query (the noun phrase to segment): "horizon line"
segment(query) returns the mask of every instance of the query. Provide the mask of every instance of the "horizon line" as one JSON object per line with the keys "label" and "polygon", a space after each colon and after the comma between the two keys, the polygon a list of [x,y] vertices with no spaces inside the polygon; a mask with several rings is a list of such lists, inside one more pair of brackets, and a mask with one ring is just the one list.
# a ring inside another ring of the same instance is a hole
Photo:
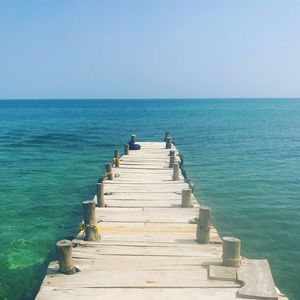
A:
{"label": "horizon line", "polygon": [[284,100],[282,99],[289,100],[300,100],[300,97],[198,97],[186,97],[188,98],[176,97],[172,98],[170,97],[158,98],[160,97],[151,98],[147,98],[143,97],[141,98],[136,97],[132,98],[21,98],[1,99],[0,97],[0,101],[78,101],[87,100],[94,101],[117,100],[127,101],[130,100],[135,101],[142,100],[155,100],[153,101],[160,100],[214,100]]}

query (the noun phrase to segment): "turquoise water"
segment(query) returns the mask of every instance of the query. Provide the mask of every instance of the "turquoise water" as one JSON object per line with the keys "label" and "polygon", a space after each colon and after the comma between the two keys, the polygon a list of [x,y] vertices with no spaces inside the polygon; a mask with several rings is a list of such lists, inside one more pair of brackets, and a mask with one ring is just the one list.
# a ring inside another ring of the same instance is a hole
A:
{"label": "turquoise water", "polygon": [[103,171],[103,164],[110,160],[116,146],[122,146],[133,132],[143,140],[161,140],[165,131],[170,130],[180,151],[184,155],[187,174],[195,183],[197,199],[212,208],[214,222],[221,235],[231,235],[241,238],[243,255],[253,258],[268,258],[278,287],[292,299],[300,299],[299,277],[300,273],[300,100],[272,100],[135,101],[0,101],[0,213],[1,217],[0,270],[0,299],[32,299],[36,293],[43,277],[47,263],[53,257],[55,241],[76,232],[81,213],[81,202],[91,198],[94,192],[96,180]]}

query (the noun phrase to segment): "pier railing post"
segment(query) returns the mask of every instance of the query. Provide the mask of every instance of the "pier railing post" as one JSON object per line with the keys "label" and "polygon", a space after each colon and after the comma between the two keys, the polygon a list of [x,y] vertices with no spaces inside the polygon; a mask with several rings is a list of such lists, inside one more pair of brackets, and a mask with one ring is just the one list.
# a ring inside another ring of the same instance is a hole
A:
{"label": "pier railing post", "polygon": [[95,202],[93,201],[84,201],[83,203],[82,201],[83,213],[84,220],[85,236],[85,240],[90,241],[94,241],[98,240],[99,235],[97,222],[96,221],[95,206]]}
{"label": "pier railing post", "polygon": [[175,153],[177,151],[173,150],[170,150],[169,156],[176,156]]}
{"label": "pier railing post", "polygon": [[174,181],[178,181],[179,179],[179,163],[175,162],[173,165],[173,174],[172,178]]}
{"label": "pier railing post", "polygon": [[173,166],[175,162],[175,156],[170,156],[169,159],[169,168],[173,168]]}
{"label": "pier railing post", "polygon": [[169,155],[170,156],[175,156],[175,150],[170,150]]}
{"label": "pier railing post", "polygon": [[208,244],[210,239],[210,235],[211,217],[211,210],[210,208],[205,206],[201,206],[199,212],[199,217],[197,220],[197,233],[196,238],[197,236],[197,242],[201,244]]}
{"label": "pier railing post", "polygon": [[119,158],[119,149],[114,149],[114,158]]}
{"label": "pier railing post", "polygon": [[73,262],[72,255],[72,249],[73,243],[69,240],[61,240],[56,243],[56,252],[59,264],[59,268],[62,273],[69,275],[76,273],[76,269]]}
{"label": "pier railing post", "polygon": [[126,144],[124,146],[124,155],[129,155],[129,146],[130,145]]}
{"label": "pier railing post", "polygon": [[167,138],[170,137],[170,132],[168,131],[165,133],[164,142],[166,142]]}
{"label": "pier railing post", "polygon": [[241,260],[240,253],[241,243],[240,239],[232,237],[223,237],[222,239],[223,253],[223,265],[226,266],[239,268],[241,264]]}
{"label": "pier railing post", "polygon": [[169,157],[169,168],[173,168],[173,165],[176,159],[175,152],[175,150],[170,150]]}
{"label": "pier railing post", "polygon": [[103,207],[105,206],[104,197],[104,182],[102,181],[103,182],[98,182],[96,185],[96,189],[97,205],[99,207]]}
{"label": "pier railing post", "polygon": [[190,189],[183,189],[182,192],[182,207],[186,208],[191,207],[191,198],[192,190]]}
{"label": "pier railing post", "polygon": [[119,153],[119,149],[114,149],[114,163],[115,167],[119,167],[120,166]]}
{"label": "pier railing post", "polygon": [[113,176],[112,165],[111,163],[106,163],[105,166],[107,175],[107,179],[109,180],[113,180]]}
{"label": "pier railing post", "polygon": [[172,147],[171,138],[172,137],[167,137],[166,140],[166,149],[170,149]]}

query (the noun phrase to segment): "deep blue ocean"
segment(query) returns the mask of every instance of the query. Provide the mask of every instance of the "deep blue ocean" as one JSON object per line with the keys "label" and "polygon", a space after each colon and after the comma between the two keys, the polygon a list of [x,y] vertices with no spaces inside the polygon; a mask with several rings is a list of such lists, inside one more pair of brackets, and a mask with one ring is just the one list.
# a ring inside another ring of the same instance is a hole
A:
{"label": "deep blue ocean", "polygon": [[185,167],[189,178],[194,181],[196,188],[195,193],[200,203],[211,206],[214,224],[222,236],[229,235],[242,239],[242,255],[252,258],[268,258],[277,286],[292,299],[300,299],[300,100],[277,99],[237,100],[209,100],[131,101],[127,100],[93,101],[74,101],[70,100],[54,101],[0,101],[0,236],[0,299],[32,299],[37,292],[48,263],[54,256],[54,245],[58,239],[75,234],[81,217],[81,202],[92,198],[95,190],[95,183],[104,170],[104,163],[111,159],[114,148],[119,147],[123,154],[123,145],[133,132],[139,141],[158,141],[163,139],[165,131],[171,131],[174,140],[185,160]]}

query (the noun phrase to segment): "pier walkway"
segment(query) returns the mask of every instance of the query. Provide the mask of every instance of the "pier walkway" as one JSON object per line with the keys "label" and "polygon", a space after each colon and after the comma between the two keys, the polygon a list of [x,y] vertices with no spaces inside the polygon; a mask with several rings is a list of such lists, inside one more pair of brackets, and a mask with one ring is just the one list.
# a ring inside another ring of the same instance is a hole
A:
{"label": "pier walkway", "polygon": [[[125,300],[140,299],[144,300],[163,299],[174,299],[230,300],[253,293],[253,299],[287,299],[276,290],[266,261],[255,261],[242,259],[242,268],[224,267],[222,257],[222,242],[214,226],[210,227],[209,244],[199,244],[196,239],[197,221],[199,214],[199,205],[192,193],[190,207],[182,207],[182,190],[190,188],[179,170],[179,180],[172,180],[173,169],[169,167],[169,157],[170,149],[166,149],[165,142],[142,142],[140,151],[130,151],[129,155],[125,155],[120,158],[120,167],[113,168],[114,180],[104,180],[104,199],[106,207],[96,207],[96,219],[101,231],[101,241],[85,241],[81,233],[73,240],[72,257],[74,264],[79,271],[72,275],[66,275],[59,272],[58,261],[51,262],[37,298],[39,300],[52,299],[120,299]],[[177,150],[172,144],[172,148],[178,154]]]}

